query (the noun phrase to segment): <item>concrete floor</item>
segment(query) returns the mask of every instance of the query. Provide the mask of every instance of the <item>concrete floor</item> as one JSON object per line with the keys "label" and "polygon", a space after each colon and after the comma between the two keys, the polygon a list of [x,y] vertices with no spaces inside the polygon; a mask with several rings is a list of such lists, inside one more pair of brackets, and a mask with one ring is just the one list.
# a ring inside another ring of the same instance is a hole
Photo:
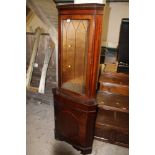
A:
{"label": "concrete floor", "polygon": [[[49,104],[42,104],[32,99],[29,99],[27,105],[27,151],[27,155],[80,155],[80,152],[76,150],[70,145],[64,142],[58,141],[54,139],[54,113],[53,104],[47,105]],[[115,145],[94,140],[93,146],[93,150],[91,155],[127,155],[130,153],[129,152],[128,148],[126,148]]]}

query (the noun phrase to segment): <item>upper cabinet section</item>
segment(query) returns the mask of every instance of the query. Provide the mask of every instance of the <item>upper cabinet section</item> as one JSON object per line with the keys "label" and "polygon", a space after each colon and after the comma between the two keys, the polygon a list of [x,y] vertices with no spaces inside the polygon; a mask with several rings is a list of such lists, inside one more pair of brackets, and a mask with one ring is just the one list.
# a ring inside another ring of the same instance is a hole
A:
{"label": "upper cabinet section", "polygon": [[99,63],[100,47],[102,27],[102,18],[104,5],[100,4],[71,4],[69,5],[65,5],[57,6],[59,13],[59,58],[59,87],[62,91],[79,96],[84,96],[90,98],[95,96],[97,77],[98,67]]}

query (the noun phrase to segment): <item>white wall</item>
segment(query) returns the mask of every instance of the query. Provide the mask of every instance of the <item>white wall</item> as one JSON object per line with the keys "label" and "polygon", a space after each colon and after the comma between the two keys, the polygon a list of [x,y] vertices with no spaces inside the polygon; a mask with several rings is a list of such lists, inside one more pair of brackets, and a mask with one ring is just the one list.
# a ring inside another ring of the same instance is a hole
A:
{"label": "white wall", "polygon": [[110,47],[115,48],[117,47],[119,39],[119,35],[120,29],[121,19],[124,18],[128,18],[129,16],[129,3],[127,2],[110,2],[105,5],[103,20],[103,24],[102,41],[102,46]]}

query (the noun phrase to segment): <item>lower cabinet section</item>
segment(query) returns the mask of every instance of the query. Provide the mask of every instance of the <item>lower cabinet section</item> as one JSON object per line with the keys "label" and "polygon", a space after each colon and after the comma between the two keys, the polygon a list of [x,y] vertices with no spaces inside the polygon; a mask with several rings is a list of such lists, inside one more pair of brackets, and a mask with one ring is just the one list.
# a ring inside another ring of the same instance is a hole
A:
{"label": "lower cabinet section", "polygon": [[126,147],[130,146],[129,145],[129,136],[128,132],[119,131],[112,129],[108,127],[103,127],[102,125],[102,128],[97,128],[96,126],[95,133],[95,139],[96,139],[107,142],[118,145]]}
{"label": "lower cabinet section", "polygon": [[108,142],[114,144],[123,146],[128,147],[129,145],[129,115],[130,114],[117,111],[111,111],[107,110],[99,109],[97,115],[96,123],[95,128],[95,138],[102,141]]}
{"label": "lower cabinet section", "polygon": [[96,113],[97,106],[95,102],[93,101],[79,100],[73,97],[69,97],[56,89],[53,90],[54,97],[54,101],[55,119],[55,137],[56,139],[65,141],[69,143],[74,147],[79,150],[83,153],[91,153],[92,149],[92,145],[94,136],[94,129],[95,125]]}
{"label": "lower cabinet section", "polygon": [[115,133],[116,139],[115,137],[116,141],[116,145],[118,142],[118,144],[122,144],[123,146],[123,143],[125,147],[126,145],[128,148],[129,142],[129,134],[127,131],[126,133],[120,132],[119,131]]}

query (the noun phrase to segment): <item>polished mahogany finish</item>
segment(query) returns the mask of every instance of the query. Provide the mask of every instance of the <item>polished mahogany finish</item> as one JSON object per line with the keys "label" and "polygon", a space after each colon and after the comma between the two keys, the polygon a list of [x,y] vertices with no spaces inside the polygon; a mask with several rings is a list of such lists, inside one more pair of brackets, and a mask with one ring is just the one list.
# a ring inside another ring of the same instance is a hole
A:
{"label": "polished mahogany finish", "polygon": [[92,145],[94,136],[94,132],[95,122],[97,110],[97,104],[95,100],[96,94],[97,79],[99,66],[100,49],[102,26],[102,17],[104,5],[100,4],[72,4],[66,5],[57,6],[59,14],[59,27],[58,31],[59,45],[59,50],[58,83],[58,88],[53,89],[54,99],[55,121],[55,138],[59,140],[63,140],[69,143],[79,150],[84,154],[91,153],[92,149]]}

